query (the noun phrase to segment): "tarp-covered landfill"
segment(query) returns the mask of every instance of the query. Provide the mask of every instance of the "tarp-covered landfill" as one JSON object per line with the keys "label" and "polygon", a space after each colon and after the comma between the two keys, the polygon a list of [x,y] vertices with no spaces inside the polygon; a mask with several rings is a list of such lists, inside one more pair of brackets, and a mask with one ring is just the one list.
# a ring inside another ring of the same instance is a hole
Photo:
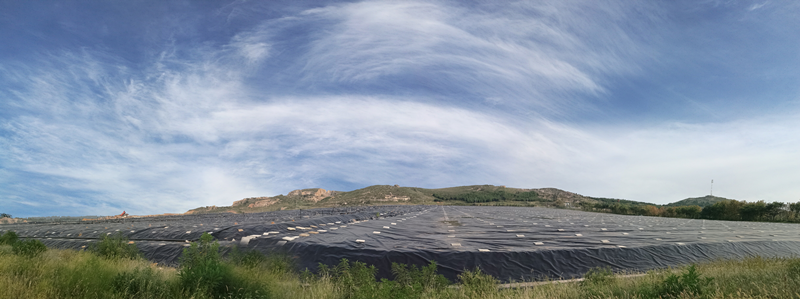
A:
{"label": "tarp-covered landfill", "polygon": [[391,262],[425,265],[432,260],[437,262],[440,273],[453,280],[465,269],[479,268],[503,281],[580,277],[592,267],[605,266],[622,271],[638,271],[723,258],[738,258],[757,255],[764,257],[784,257],[800,255],[800,228],[795,224],[720,221],[632,216],[582,212],[573,210],[510,207],[434,206],[375,206],[370,207],[284,211],[242,215],[226,214],[193,215],[147,218],[114,222],[62,224],[16,224],[0,226],[0,230],[15,230],[22,236],[42,239],[48,246],[62,248],[80,248],[103,234],[121,232],[135,242],[147,257],[155,261],[170,264],[176,263],[182,248],[205,232],[209,232],[226,245],[235,245],[265,252],[287,251],[296,257],[300,267],[315,270],[319,263],[336,264],[343,258],[377,265],[380,277],[391,277]]}

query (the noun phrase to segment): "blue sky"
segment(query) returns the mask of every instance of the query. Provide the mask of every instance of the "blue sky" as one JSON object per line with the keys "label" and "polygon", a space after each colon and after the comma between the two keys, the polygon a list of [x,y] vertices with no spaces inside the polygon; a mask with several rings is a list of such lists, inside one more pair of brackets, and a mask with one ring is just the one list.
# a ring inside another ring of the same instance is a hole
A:
{"label": "blue sky", "polygon": [[315,187],[346,191],[378,183],[431,188],[478,184],[490,184],[529,188],[554,187],[590,196],[622,198],[663,204],[707,194],[714,178],[714,194],[742,200],[800,201],[800,25],[800,4],[794,1],[588,1],[348,1],[3,1],[0,9],[0,208],[15,216],[141,214],[180,212],[199,206],[224,205],[245,197],[285,194],[294,189]]}

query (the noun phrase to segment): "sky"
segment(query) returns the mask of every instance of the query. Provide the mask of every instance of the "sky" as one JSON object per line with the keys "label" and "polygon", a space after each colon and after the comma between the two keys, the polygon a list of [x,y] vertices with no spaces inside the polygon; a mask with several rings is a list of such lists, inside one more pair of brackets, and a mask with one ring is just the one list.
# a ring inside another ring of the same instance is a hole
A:
{"label": "sky", "polygon": [[284,194],[301,187],[348,191],[376,184],[431,188],[484,184],[524,188],[554,187],[588,196],[618,198],[663,204],[711,193],[733,199],[800,202],[800,2],[794,1],[340,1],[67,1],[0,1],[0,211],[17,217],[48,216],[179,213],[199,206],[228,205],[240,198]]}

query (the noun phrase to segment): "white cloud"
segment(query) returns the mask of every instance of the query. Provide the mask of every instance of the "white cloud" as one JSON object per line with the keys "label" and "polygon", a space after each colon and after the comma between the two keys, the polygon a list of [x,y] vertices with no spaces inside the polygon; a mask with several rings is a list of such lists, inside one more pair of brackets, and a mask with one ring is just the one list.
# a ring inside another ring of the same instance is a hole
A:
{"label": "white cloud", "polygon": [[[795,148],[800,144],[791,137],[793,128],[800,124],[792,114],[780,117],[748,119],[723,123],[690,125],[680,124],[638,128],[606,128],[589,134],[596,136],[617,147],[613,154],[600,152],[594,156],[608,161],[597,163],[603,167],[603,171],[593,171],[587,174],[597,176],[596,184],[589,182],[575,188],[591,188],[599,195],[618,197],[660,203],[667,203],[691,196],[700,196],[708,193],[710,180],[715,179],[715,194],[745,200],[795,201],[796,192],[790,183],[799,179],[791,169],[800,166]],[[615,132],[618,136],[608,136],[609,132]]]}
{"label": "white cloud", "polygon": [[582,5],[553,3],[498,5],[492,6],[478,12],[438,2],[401,2],[367,1],[305,11],[305,16],[292,20],[301,24],[309,20],[319,20],[324,26],[303,57],[303,76],[307,82],[328,82],[351,84],[379,82],[385,84],[393,80],[421,81],[448,91],[455,91],[468,86],[467,92],[485,97],[498,97],[513,100],[512,106],[533,107],[555,114],[585,104],[574,100],[571,95],[604,93],[604,75],[628,74],[639,70],[636,62],[657,55],[628,34],[632,20],[626,19],[637,6],[585,4],[598,9],[582,11],[574,8]]}
{"label": "white cloud", "polygon": [[270,37],[258,31],[253,32],[247,32],[239,34],[233,37],[231,41],[227,46],[235,51],[238,56],[243,57],[245,60],[243,64],[250,67],[254,67],[269,57],[272,46],[264,40]]}
{"label": "white cloud", "polygon": [[[716,179],[717,194],[742,199],[793,200],[798,143],[791,133],[799,124],[795,115],[707,124],[635,125],[570,124],[511,111],[484,110],[431,96],[400,96],[359,89],[320,93],[273,94],[254,84],[251,76],[276,55],[276,36],[269,25],[238,34],[221,48],[198,48],[194,60],[176,58],[168,48],[155,63],[136,72],[110,54],[97,52],[64,53],[43,58],[40,65],[10,65],[0,70],[6,84],[22,87],[5,91],[17,115],[0,120],[1,180],[15,184],[15,193],[0,193],[4,200],[26,203],[47,202],[90,214],[115,214],[118,207],[133,213],[179,212],[199,206],[227,204],[242,197],[272,195],[298,188],[349,185],[394,184],[434,187],[488,183],[522,187],[555,187],[592,196],[606,196],[664,203],[703,194],[710,179]],[[563,93],[604,93],[603,74],[636,73],[637,65],[624,59],[624,55],[644,55],[645,48],[624,34],[623,25],[611,21],[624,18],[626,10],[613,6],[599,8],[602,24],[587,17],[585,12],[556,3],[510,5],[509,10],[525,10],[525,14],[487,14],[482,16],[440,3],[368,2],[333,6],[282,19],[281,24],[319,20],[328,25],[308,42],[308,51],[293,62],[304,67],[300,80],[351,83],[385,80],[399,74],[416,74],[432,80],[439,76],[500,106],[529,102],[564,114],[576,109]],[[47,189],[23,182],[27,174]],[[534,11],[538,17],[523,17]]]}
{"label": "white cloud", "polygon": [[397,184],[439,187],[463,184],[490,183],[524,187],[556,187],[589,195],[618,197],[663,203],[705,193],[707,180],[716,179],[719,195],[745,199],[793,200],[788,183],[797,180],[793,172],[800,163],[793,149],[800,147],[791,135],[798,124],[792,116],[705,125],[675,124],[643,128],[569,125],[539,118],[521,119],[509,114],[493,114],[405,98],[380,96],[278,97],[254,102],[252,95],[242,92],[240,76],[220,75],[234,70],[204,66],[180,72],[166,72],[148,83],[125,79],[126,84],[104,84],[104,94],[91,100],[72,100],[69,89],[86,90],[86,83],[70,81],[71,71],[44,70],[33,78],[35,89],[17,93],[19,100],[37,106],[38,115],[24,115],[3,123],[16,139],[2,138],[7,168],[65,179],[64,190],[97,192],[91,203],[67,204],[103,213],[115,205],[136,213],[176,212],[202,205],[225,204],[241,197],[276,194],[303,187],[323,187],[333,179],[362,184]]}
{"label": "white cloud", "polygon": [[756,3],[752,5],[748,8],[748,11],[753,11],[761,8],[765,6],[769,2],[765,2],[763,3]]}

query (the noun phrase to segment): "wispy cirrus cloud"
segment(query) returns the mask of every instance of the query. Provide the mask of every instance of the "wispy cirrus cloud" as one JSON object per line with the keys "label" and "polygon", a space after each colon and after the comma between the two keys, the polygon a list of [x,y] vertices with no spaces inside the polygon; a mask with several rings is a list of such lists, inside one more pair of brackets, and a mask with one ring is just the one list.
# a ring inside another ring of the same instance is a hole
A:
{"label": "wispy cirrus cloud", "polygon": [[[113,49],[89,48],[47,51],[36,62],[5,61],[0,64],[0,109],[0,184],[0,198],[13,214],[110,214],[122,209],[139,214],[184,211],[198,206],[227,204],[242,197],[272,195],[298,188],[317,187],[345,190],[376,184],[434,187],[485,183],[524,187],[556,187],[589,195],[615,197],[664,203],[703,193],[710,178],[717,179],[718,194],[742,199],[791,200],[798,143],[792,138],[798,112],[792,108],[771,117],[760,115],[714,122],[694,122],[658,119],[646,123],[616,119],[571,120],[593,114],[616,115],[596,102],[610,101],[616,80],[644,75],[663,54],[654,47],[668,36],[646,36],[642,33],[669,20],[662,7],[611,1],[570,5],[557,2],[464,5],[456,2],[391,2],[369,1],[296,9],[232,34],[222,43],[202,42],[188,46],[177,41],[145,52],[158,54],[141,59],[129,59]],[[238,3],[224,22],[259,14],[241,10],[248,3]]]}
{"label": "wispy cirrus cloud", "polygon": [[[458,95],[460,104],[484,104],[486,100],[539,113],[556,114],[582,107],[590,109],[585,101],[576,101],[577,95],[596,95],[605,92],[606,76],[638,73],[642,60],[650,60],[654,54],[631,27],[626,15],[647,8],[634,6],[586,4],[597,10],[551,2],[536,4],[516,3],[483,7],[478,10],[448,2],[394,2],[368,1],[333,5],[306,10],[299,14],[267,22],[252,33],[265,41],[290,31],[294,38],[273,43],[275,51],[285,53],[275,58],[288,58],[292,61],[279,73],[303,80],[292,84],[319,92],[337,93],[343,90],[381,90],[396,94],[409,94],[441,97]],[[660,21],[658,16],[650,16],[647,26],[655,27]]]}

